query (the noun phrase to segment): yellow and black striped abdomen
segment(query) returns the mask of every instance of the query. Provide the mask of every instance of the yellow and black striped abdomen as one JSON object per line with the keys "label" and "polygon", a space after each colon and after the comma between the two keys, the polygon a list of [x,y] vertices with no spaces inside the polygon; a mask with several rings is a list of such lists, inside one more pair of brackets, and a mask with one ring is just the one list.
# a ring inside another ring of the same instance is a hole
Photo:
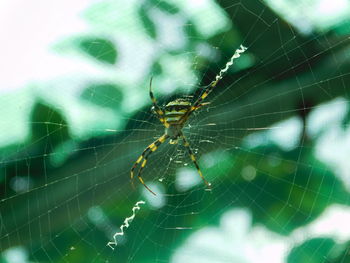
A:
{"label": "yellow and black striped abdomen", "polygon": [[165,114],[165,119],[167,123],[171,124],[175,124],[179,122],[183,116],[187,111],[188,110],[181,110],[175,111],[175,110],[173,111],[166,111]]}
{"label": "yellow and black striped abdomen", "polygon": [[164,117],[166,122],[170,124],[177,124],[182,118],[191,108],[191,104],[189,101],[182,99],[178,99],[168,103],[165,107],[165,112]]}

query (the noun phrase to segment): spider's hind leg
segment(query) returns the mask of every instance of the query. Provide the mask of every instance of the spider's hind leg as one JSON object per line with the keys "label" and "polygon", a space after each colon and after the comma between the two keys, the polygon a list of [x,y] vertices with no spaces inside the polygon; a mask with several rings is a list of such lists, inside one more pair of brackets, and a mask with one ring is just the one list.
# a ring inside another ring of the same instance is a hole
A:
{"label": "spider's hind leg", "polygon": [[193,162],[201,178],[207,186],[209,188],[211,188],[211,184],[205,179],[200,169],[194,154],[193,153],[192,149],[191,149],[190,145],[187,140],[183,134],[182,132],[181,135],[180,135],[184,143],[184,145],[187,149],[191,159]]}

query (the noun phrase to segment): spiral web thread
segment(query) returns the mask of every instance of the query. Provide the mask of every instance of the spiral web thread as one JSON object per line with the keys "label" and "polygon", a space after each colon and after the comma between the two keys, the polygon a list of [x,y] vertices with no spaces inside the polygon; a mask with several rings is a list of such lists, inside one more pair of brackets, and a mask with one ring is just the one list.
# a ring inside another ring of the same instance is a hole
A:
{"label": "spiral web thread", "polygon": [[116,232],[113,236],[113,241],[108,242],[107,245],[108,246],[113,250],[117,245],[117,239],[116,241],[117,236],[123,236],[124,234],[124,228],[128,228],[135,217],[137,211],[141,209],[139,205],[147,203],[145,201],[141,200],[137,202],[132,209],[132,215],[124,220],[124,222],[120,227],[120,232]]}
{"label": "spiral web thread", "polygon": [[242,45],[240,45],[240,46],[235,52],[231,58],[226,64],[225,68],[220,70],[219,74],[217,75],[215,79],[215,83],[216,83],[223,78],[223,74],[233,65],[233,60],[234,60],[240,57],[240,55],[246,51],[247,49],[247,47],[245,47]]}

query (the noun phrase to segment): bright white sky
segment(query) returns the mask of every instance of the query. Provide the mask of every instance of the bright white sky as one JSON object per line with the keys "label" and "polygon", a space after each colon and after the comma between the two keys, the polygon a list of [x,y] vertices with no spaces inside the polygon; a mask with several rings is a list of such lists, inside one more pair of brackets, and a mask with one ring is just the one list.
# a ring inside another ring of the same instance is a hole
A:
{"label": "bright white sky", "polygon": [[275,0],[264,0],[279,13],[288,21],[293,24],[296,28],[305,33],[309,33],[315,29],[318,30],[326,30],[330,27],[344,20],[345,19],[349,19],[350,7],[350,1],[346,0],[299,0],[295,1]]}
{"label": "bright white sky", "polygon": [[80,63],[71,59],[65,59],[49,51],[48,47],[52,45],[64,36],[68,36],[72,34],[86,30],[86,26],[83,19],[79,18],[78,14],[86,8],[92,2],[87,0],[61,1],[33,0],[29,1],[21,0],[2,0],[0,3],[0,34],[3,38],[0,42],[0,63],[1,81],[0,92],[6,90],[22,87],[27,84],[39,80],[46,80],[63,74],[77,68]]}
{"label": "bright white sky", "polygon": [[[69,105],[60,104],[55,106],[72,112],[64,113],[71,118],[72,126],[82,127],[82,122],[94,125],[99,125],[100,116],[101,112],[91,111],[89,107],[80,107],[74,100],[73,93],[80,87],[71,82],[69,87],[63,84],[55,88],[51,83],[44,86],[49,88],[44,93],[38,85],[57,79],[73,75],[79,76],[79,72],[91,76],[97,75],[98,68],[92,66],[84,60],[56,54],[52,47],[67,37],[88,31],[88,27],[81,15],[91,5],[93,0],[56,1],[36,0],[29,1],[21,0],[1,0],[0,5],[0,34],[3,38],[0,42],[0,70],[1,74],[0,101],[2,108],[0,112],[0,129],[10,132],[0,133],[0,145],[2,146],[20,142],[25,140],[29,133],[28,118],[34,102],[38,97],[52,96]],[[107,118],[109,125],[113,124],[112,115],[104,111],[103,113]],[[77,133],[84,134],[85,131],[74,129]],[[61,96],[66,96],[62,101]],[[57,101],[49,101],[53,104]],[[90,131],[95,127],[89,127]]]}
{"label": "bright white sky", "polygon": [[287,262],[287,258],[291,248],[299,245],[309,239],[316,238],[332,238],[338,243],[346,242],[350,236],[350,231],[347,226],[350,219],[350,210],[347,206],[337,205],[331,205],[320,215],[318,219],[305,226],[296,229],[288,236],[283,236],[273,232],[260,225],[253,226],[251,213],[247,210],[238,208],[225,212],[221,217],[219,226],[202,228],[187,238],[187,239],[173,254],[171,262],[176,263],[188,262],[195,263],[224,262],[249,263],[259,263],[263,262],[276,263],[280,263]]}

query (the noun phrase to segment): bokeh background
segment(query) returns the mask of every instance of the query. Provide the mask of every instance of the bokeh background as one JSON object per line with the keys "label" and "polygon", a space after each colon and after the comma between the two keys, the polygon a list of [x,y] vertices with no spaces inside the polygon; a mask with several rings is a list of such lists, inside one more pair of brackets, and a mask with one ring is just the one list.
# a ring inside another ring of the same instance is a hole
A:
{"label": "bokeh background", "polygon": [[[349,94],[350,76],[350,2],[346,0],[269,0],[221,1],[207,0],[189,1],[159,0],[45,1],[3,0],[0,4],[0,215],[0,263],[56,262],[276,262],[349,263],[350,227],[350,166]],[[133,188],[130,182],[130,168],[144,148],[165,132],[162,126],[152,114],[148,90],[149,81],[153,75],[153,88],[160,105],[184,95],[198,95],[212,81],[241,44],[249,48],[234,64],[207,99],[212,103],[192,118],[183,130],[195,152],[204,175],[212,184],[211,192],[205,188],[182,145],[163,145],[151,156],[143,174],[146,182],[159,195],[153,196],[136,182]],[[146,201],[114,250],[106,246],[139,199]]]}

